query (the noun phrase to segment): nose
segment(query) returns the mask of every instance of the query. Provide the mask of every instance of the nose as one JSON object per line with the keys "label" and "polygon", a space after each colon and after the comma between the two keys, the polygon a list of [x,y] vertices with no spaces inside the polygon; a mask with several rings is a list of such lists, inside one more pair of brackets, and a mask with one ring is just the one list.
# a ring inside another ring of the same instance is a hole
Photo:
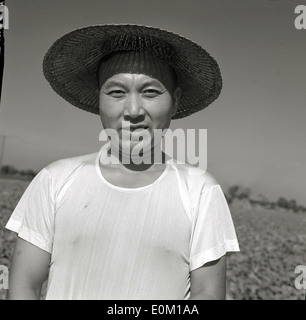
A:
{"label": "nose", "polygon": [[128,97],[125,102],[125,108],[124,113],[125,117],[127,117],[135,119],[144,115],[144,110],[142,104],[141,98],[139,94],[135,93],[131,93]]}

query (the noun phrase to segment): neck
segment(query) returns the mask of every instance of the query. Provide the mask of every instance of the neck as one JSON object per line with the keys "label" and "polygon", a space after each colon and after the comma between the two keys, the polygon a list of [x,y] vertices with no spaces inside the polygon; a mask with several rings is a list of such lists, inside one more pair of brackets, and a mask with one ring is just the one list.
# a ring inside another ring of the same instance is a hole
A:
{"label": "neck", "polygon": [[127,152],[121,148],[115,148],[115,146],[111,145],[111,148],[108,149],[107,153],[102,153],[100,157],[102,164],[114,165],[116,164],[122,166],[127,169],[133,171],[145,171],[150,169],[156,167],[156,165],[164,165],[169,158],[165,153],[161,151],[160,144],[157,149],[155,145],[155,147],[144,152],[135,153],[133,150]]}

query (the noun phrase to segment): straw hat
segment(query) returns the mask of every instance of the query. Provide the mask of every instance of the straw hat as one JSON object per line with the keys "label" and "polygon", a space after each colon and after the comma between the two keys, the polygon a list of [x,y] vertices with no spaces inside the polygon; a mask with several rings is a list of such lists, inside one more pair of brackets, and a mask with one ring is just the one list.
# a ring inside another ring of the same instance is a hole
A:
{"label": "straw hat", "polygon": [[96,25],[75,30],[59,38],[46,53],[43,63],[43,71],[46,78],[55,92],[76,107],[99,115],[99,103],[97,71],[101,59],[113,52],[122,51],[144,51],[156,56],[172,66],[177,76],[178,85],[181,89],[182,93],[177,112],[173,119],[183,118],[203,109],[213,102],[219,96],[222,86],[222,77],[217,62],[202,47],[188,39],[168,31],[152,27],[137,25],[115,24],[117,25]]}

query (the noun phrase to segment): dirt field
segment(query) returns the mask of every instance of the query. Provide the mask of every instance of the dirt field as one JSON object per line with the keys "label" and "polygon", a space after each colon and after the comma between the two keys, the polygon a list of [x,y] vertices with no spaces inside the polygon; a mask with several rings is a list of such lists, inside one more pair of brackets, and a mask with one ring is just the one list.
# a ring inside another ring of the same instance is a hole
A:
{"label": "dirt field", "polygon": [[239,241],[241,253],[230,255],[228,262],[228,298],[250,300],[299,300],[304,299],[305,291],[296,289],[294,284],[295,278],[299,275],[294,273],[296,266],[301,265],[306,265],[306,214],[281,211],[273,211],[260,208],[245,209],[245,206],[237,204],[231,206],[231,210]]}
{"label": "dirt field", "polygon": [[[306,265],[306,214],[267,210],[262,208],[252,208],[244,202],[235,201],[231,206],[232,215],[239,240],[241,252],[232,254],[228,257],[227,286],[227,299],[242,300],[304,300],[305,291],[296,289],[294,284],[295,278],[299,275],[294,273],[296,266],[301,265]],[[4,229],[6,222],[29,182],[0,179],[0,265],[9,266],[15,239],[15,234]],[[4,299],[6,290],[0,289],[0,299]],[[4,275],[0,273],[0,279]],[[0,288],[2,283],[0,280]]]}

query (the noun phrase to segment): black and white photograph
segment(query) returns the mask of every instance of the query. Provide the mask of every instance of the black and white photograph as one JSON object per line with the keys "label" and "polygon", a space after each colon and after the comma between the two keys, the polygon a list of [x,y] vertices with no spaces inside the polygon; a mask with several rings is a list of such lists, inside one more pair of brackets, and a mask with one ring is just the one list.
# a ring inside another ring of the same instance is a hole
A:
{"label": "black and white photograph", "polygon": [[[212,300],[306,300],[306,13],[306,2],[301,0],[86,0],[7,0],[0,3],[0,300],[111,300],[106,315],[184,314],[200,314],[195,304],[164,306],[157,303],[149,310],[135,304],[135,300],[167,301]],[[134,300],[135,307],[120,307],[119,300]]]}

